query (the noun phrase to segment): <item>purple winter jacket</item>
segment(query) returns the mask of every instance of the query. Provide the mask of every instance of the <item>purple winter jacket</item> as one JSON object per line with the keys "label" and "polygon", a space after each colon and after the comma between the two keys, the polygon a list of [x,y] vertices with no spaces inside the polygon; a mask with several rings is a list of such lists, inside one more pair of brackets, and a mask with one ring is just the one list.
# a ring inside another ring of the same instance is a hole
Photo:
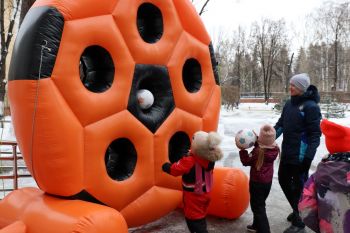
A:
{"label": "purple winter jacket", "polygon": [[257,142],[254,147],[254,148],[250,154],[248,154],[247,150],[241,150],[239,151],[240,159],[243,165],[246,166],[251,166],[250,175],[250,179],[255,182],[265,183],[269,183],[272,182],[273,174],[274,173],[273,166],[274,161],[277,157],[279,153],[279,147],[277,146],[271,149],[269,149],[265,148],[265,155],[263,164],[259,171],[256,168],[256,163],[258,158],[259,146]]}
{"label": "purple winter jacket", "polygon": [[350,162],[340,161],[323,161],[319,163],[316,171],[308,180],[305,184],[301,199],[299,203],[299,211],[304,223],[311,229],[316,232],[327,233],[350,233]]}

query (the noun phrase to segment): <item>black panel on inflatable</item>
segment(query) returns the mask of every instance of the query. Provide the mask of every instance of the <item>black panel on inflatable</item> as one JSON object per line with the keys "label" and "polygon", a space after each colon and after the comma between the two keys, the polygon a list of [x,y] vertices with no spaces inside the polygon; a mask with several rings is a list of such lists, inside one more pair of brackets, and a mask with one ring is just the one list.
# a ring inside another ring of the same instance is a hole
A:
{"label": "black panel on inflatable", "polygon": [[161,11],[154,5],[150,3],[143,3],[139,8],[137,14],[137,27],[140,35],[145,42],[150,43],[155,43],[160,40],[163,34],[163,20]]}
{"label": "black panel on inflatable", "polygon": [[93,203],[102,204],[100,205],[105,205],[105,204],[98,200],[93,196],[85,190],[82,190],[82,191],[74,195],[65,197],[63,196],[55,195],[47,193],[45,194],[48,195],[53,196],[55,197],[64,199],[69,200],[81,200]]}
{"label": "black panel on inflatable", "polygon": [[105,154],[105,161],[107,172],[110,177],[115,180],[121,181],[126,179],[130,177],[133,173],[136,166],[137,158],[137,154],[136,150],[134,146],[130,140],[125,138],[120,138],[113,141],[109,146]]}
{"label": "black panel on inflatable", "polygon": [[[175,107],[172,89],[167,68],[163,66],[154,65],[136,64],[135,69],[128,105],[127,109],[141,122],[152,132],[154,133],[171,113]],[[145,89],[150,91],[154,97],[154,103],[150,108],[146,109],[142,109],[138,103],[137,98],[137,90]]]}
{"label": "black panel on inflatable", "polygon": [[171,137],[171,138],[169,142],[168,152],[169,160],[172,163],[179,161],[184,155],[188,154],[191,144],[190,139],[186,133],[181,131],[176,133]]}
{"label": "black panel on inflatable", "polygon": [[86,48],[83,53],[80,59],[79,72],[80,70],[80,78],[84,86],[89,90],[96,93],[100,93],[105,91],[109,89],[113,82],[115,70],[114,64],[109,52],[105,49],[99,46],[91,46]]}
{"label": "black panel on inflatable", "polygon": [[220,79],[218,69],[218,63],[215,57],[215,53],[213,48],[212,41],[209,45],[209,50],[211,58],[212,67],[215,79],[217,85],[220,85]]}
{"label": "black panel on inflatable", "polygon": [[30,9],[25,18],[18,33],[13,51],[9,74],[9,80],[34,80],[39,78],[39,69],[41,64],[40,78],[46,78],[51,76],[59,48],[64,25],[64,19],[58,10],[52,7],[42,6],[44,7],[35,7]]}

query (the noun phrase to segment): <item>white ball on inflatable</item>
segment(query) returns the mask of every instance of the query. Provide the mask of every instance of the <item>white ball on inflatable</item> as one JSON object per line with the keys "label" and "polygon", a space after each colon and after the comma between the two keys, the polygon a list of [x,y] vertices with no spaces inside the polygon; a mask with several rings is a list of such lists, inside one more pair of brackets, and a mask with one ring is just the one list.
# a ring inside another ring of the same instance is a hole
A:
{"label": "white ball on inflatable", "polygon": [[239,131],[238,132],[235,137],[235,141],[237,146],[243,149],[247,149],[253,146],[254,146],[255,143],[257,139],[257,137],[253,130],[249,129],[243,129]]}
{"label": "white ball on inflatable", "polygon": [[147,109],[149,108],[153,105],[154,101],[154,97],[152,93],[149,90],[145,89],[141,89],[137,91],[137,99],[139,104],[142,110],[143,109]]}

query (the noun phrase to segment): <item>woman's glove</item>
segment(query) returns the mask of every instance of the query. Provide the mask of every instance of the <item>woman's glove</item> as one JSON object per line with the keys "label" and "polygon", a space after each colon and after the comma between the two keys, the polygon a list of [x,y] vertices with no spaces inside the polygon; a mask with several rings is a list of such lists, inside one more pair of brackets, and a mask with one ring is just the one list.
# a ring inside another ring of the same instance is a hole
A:
{"label": "woman's glove", "polygon": [[171,163],[167,162],[162,165],[162,170],[167,173],[170,174],[170,171]]}

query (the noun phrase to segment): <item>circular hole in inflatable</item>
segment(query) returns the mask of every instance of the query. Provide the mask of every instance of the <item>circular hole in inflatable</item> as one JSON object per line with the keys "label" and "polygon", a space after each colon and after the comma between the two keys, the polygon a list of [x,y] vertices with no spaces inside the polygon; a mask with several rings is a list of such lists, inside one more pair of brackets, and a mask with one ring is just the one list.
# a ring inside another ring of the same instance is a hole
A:
{"label": "circular hole in inflatable", "polygon": [[109,52],[105,49],[99,46],[91,46],[86,48],[81,56],[79,66],[80,79],[83,84],[88,90],[96,93],[100,93],[105,91],[109,89],[113,82],[115,70],[114,64]]}
{"label": "circular hole in inflatable", "polygon": [[171,138],[169,142],[169,149],[168,153],[169,155],[169,159],[171,163],[177,162],[179,160],[185,155],[187,154],[190,148],[191,144],[190,138],[188,136],[185,132],[180,132],[182,131],[175,133]]}
{"label": "circular hole in inflatable", "polygon": [[130,140],[123,138],[119,138],[121,139],[114,140],[109,146],[106,151],[105,156],[105,161],[107,172],[110,177],[115,180],[121,181],[125,180],[130,177],[133,173],[136,165],[137,159],[137,154],[135,148]]}
{"label": "circular hole in inflatable", "polygon": [[195,59],[192,58],[187,60],[186,61],[183,68],[182,74],[183,82],[185,87],[188,92],[194,93],[200,90],[202,83],[202,75],[201,66],[199,62]]}
{"label": "circular hole in inflatable", "polygon": [[154,5],[150,3],[142,3],[138,9],[137,16],[137,27],[140,35],[145,42],[150,43],[155,43],[160,40],[163,34],[163,20],[161,11]]}

